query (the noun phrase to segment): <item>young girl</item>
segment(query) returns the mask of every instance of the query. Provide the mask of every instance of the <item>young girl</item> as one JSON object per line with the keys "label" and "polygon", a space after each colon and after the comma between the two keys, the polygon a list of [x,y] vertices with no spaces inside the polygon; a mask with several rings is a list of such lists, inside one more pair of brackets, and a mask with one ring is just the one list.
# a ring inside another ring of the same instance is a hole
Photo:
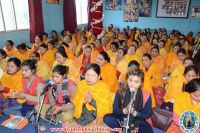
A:
{"label": "young girl", "polygon": [[13,114],[18,115],[27,116],[29,112],[31,112],[38,103],[39,97],[45,86],[45,84],[43,80],[35,74],[36,72],[36,61],[34,60],[28,59],[23,62],[21,66],[22,72],[23,77],[22,77],[21,81],[23,89],[23,92],[20,93],[20,92],[13,94],[12,98],[26,99],[26,102],[13,108],[9,108],[5,109],[6,114]]}
{"label": "young girl", "polygon": [[95,119],[100,120],[102,120],[104,115],[111,112],[111,108],[112,100],[111,93],[107,84],[101,80],[100,79],[100,67],[96,64],[91,64],[88,68],[85,75],[85,80],[80,81],[77,87],[77,89],[74,96],[73,103],[75,107],[74,116],[75,119],[78,124],[82,125],[86,125],[95,120]]}
{"label": "young girl", "polygon": [[44,119],[47,112],[46,112],[51,105],[52,109],[52,115],[57,115],[55,114],[61,113],[61,121],[64,122],[73,118],[73,115],[74,107],[71,101],[74,95],[76,85],[75,87],[74,81],[68,80],[67,76],[68,72],[68,68],[67,66],[57,65],[53,68],[52,73],[52,79],[54,83],[54,84],[50,89],[48,93],[49,100],[49,104],[44,104],[42,108],[41,117],[42,118]]}
{"label": "young girl", "polygon": [[145,91],[142,87],[144,80],[144,73],[140,70],[139,69],[134,71],[128,71],[126,79],[126,83],[116,94],[113,106],[113,112],[112,114],[108,114],[104,116],[104,121],[106,125],[112,128],[121,128],[119,121],[123,121],[127,116],[128,113],[131,96],[131,88],[133,88],[134,93],[132,98],[134,99],[134,104],[133,104],[129,122],[129,128],[128,132],[130,132],[136,128],[139,128],[138,133],[153,133],[152,129],[150,125],[151,123],[150,119],[151,113],[152,108],[150,107],[152,106],[151,97],[149,93]]}

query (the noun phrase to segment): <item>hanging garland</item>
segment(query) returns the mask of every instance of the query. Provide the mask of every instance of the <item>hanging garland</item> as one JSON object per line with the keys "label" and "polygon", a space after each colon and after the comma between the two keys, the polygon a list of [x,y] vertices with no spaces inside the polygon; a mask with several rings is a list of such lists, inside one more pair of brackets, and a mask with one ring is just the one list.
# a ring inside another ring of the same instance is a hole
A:
{"label": "hanging garland", "polygon": [[99,24],[98,23],[102,22],[104,18],[104,14],[102,14],[102,18],[100,19],[94,19],[93,18],[94,22],[92,20],[91,25]]}
{"label": "hanging garland", "polygon": [[103,0],[99,0],[99,1],[95,3],[96,2],[91,2],[95,4],[94,5],[91,9],[91,12],[96,11],[97,8],[103,4]]}
{"label": "hanging garland", "polygon": [[[100,13],[102,12],[97,10],[98,8],[98,7],[102,6],[104,0],[99,0],[99,1],[95,3],[96,2],[92,2],[94,3],[94,5],[91,9],[90,11],[93,13],[93,12]],[[102,14],[102,18],[100,19],[92,19],[91,26],[94,28],[98,29],[102,29],[103,28],[96,27],[92,25],[98,24],[102,22],[104,18],[104,14]]]}

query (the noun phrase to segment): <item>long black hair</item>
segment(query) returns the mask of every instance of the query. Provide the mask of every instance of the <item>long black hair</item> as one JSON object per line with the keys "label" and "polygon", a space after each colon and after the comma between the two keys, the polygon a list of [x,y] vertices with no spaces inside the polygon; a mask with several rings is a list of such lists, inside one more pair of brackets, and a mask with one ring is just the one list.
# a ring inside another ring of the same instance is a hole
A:
{"label": "long black hair", "polygon": [[105,51],[103,51],[99,53],[101,56],[102,54],[102,56],[104,59],[105,60],[108,62],[110,62],[110,59],[108,55]]}
{"label": "long black hair", "polygon": [[53,68],[52,73],[56,72],[60,75],[64,76],[66,74],[67,75],[69,71],[69,67],[67,66],[61,65],[57,65]]}
{"label": "long black hair", "polygon": [[200,90],[200,78],[197,78],[190,81],[190,82],[185,85],[185,90],[184,88],[185,92],[191,93],[199,90]]}

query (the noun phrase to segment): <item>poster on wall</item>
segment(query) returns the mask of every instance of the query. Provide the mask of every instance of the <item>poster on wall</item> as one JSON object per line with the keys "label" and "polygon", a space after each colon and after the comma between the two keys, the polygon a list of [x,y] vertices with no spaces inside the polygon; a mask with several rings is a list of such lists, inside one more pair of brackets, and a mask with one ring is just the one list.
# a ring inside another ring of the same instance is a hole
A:
{"label": "poster on wall", "polygon": [[166,17],[177,18],[175,17],[182,18],[187,18],[188,16],[189,7],[190,3],[190,0],[158,0],[157,7],[157,17]]}
{"label": "poster on wall", "polygon": [[139,0],[124,0],[124,22],[138,22],[139,10],[138,11],[139,7]]}
{"label": "poster on wall", "polygon": [[139,3],[139,17],[150,17],[151,15],[152,1],[153,0],[140,0]]}
{"label": "poster on wall", "polygon": [[192,8],[192,12],[191,16],[194,18],[200,18],[200,6],[193,6]]}
{"label": "poster on wall", "polygon": [[106,8],[106,10],[121,10],[122,6],[122,0],[105,0]]}

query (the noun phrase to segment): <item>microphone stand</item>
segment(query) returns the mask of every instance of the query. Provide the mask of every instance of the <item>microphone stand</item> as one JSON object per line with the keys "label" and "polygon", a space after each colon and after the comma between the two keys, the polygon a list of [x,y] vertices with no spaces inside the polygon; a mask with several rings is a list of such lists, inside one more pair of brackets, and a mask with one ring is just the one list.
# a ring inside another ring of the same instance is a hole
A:
{"label": "microphone stand", "polygon": [[[35,127],[35,133],[40,133],[39,126],[39,120],[41,113],[42,107],[44,103],[44,101],[46,94],[47,90],[45,90],[41,93],[40,97],[42,97],[41,103],[40,101],[39,104],[39,108],[38,112],[35,108],[34,111],[29,117],[29,120],[34,113],[34,116],[36,116],[36,120],[35,118],[33,123]],[[46,91],[45,93],[43,92]]]}
{"label": "microphone stand", "polygon": [[132,111],[132,107],[134,102],[134,96],[133,98],[134,94],[134,91],[131,91],[131,98],[129,108],[127,119],[126,125],[125,128],[125,130],[126,128],[125,133],[128,133],[129,125],[130,116]]}

